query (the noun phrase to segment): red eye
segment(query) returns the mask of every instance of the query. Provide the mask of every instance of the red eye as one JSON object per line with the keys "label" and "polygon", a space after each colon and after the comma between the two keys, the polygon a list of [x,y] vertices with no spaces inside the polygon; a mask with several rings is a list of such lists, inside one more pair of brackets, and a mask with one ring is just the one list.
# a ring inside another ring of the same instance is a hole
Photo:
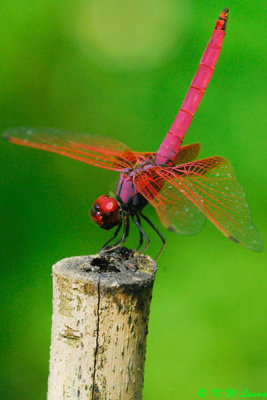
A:
{"label": "red eye", "polygon": [[102,222],[102,217],[100,212],[98,211],[99,212],[94,212],[94,210],[92,210],[91,215],[91,217],[94,221],[96,223],[99,225],[100,225],[104,222]]}
{"label": "red eye", "polygon": [[102,229],[110,229],[119,224],[120,220],[121,220],[120,209],[118,202],[113,198],[109,197],[106,195],[101,195],[94,203],[93,208],[91,212],[91,217],[95,223],[99,225]]}
{"label": "red eye", "polygon": [[116,200],[112,198],[108,198],[108,197],[103,199],[100,205],[100,210],[104,213],[108,213],[113,212],[118,209],[118,204]]}
{"label": "red eye", "polygon": [[100,207],[101,204],[105,198],[109,198],[108,197],[107,195],[101,195],[99,198],[98,197],[94,203],[93,207],[97,207],[98,206]]}

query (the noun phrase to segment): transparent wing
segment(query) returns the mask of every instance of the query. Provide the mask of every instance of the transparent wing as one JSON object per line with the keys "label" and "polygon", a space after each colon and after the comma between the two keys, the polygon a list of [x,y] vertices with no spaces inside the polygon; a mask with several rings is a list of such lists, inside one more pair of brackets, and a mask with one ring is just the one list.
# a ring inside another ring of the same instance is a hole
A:
{"label": "transparent wing", "polygon": [[157,206],[150,201],[155,207],[163,226],[172,232],[183,235],[193,235],[199,233],[203,228],[205,221],[205,217],[201,211],[188,199],[168,182],[165,182],[163,188],[157,197],[158,201],[160,197],[160,202]]}
{"label": "transparent wing", "polygon": [[[155,208],[164,226],[169,223],[179,227],[179,222],[183,228],[188,219],[183,215],[193,213],[192,218],[197,221],[197,216],[191,211],[190,207],[181,214],[175,214],[175,210],[180,212],[180,197],[183,196],[215,225],[224,235],[250,249],[256,251],[261,251],[263,247],[261,237],[252,221],[250,211],[242,188],[236,179],[234,171],[229,161],[221,157],[213,157],[173,167],[154,167],[135,176],[135,184],[137,189]],[[175,207],[176,197],[177,199],[177,206]]]}
{"label": "transparent wing", "polygon": [[200,232],[205,222],[205,217],[201,211],[182,193],[168,181],[159,176],[156,172],[162,167],[154,167],[146,171],[135,177],[135,184],[137,189],[155,208],[161,222],[164,227],[175,233],[183,235],[192,235]]}
{"label": "transparent wing", "polygon": [[199,154],[201,150],[201,144],[199,143],[193,143],[195,144],[186,145],[181,147],[178,154],[176,162],[176,165],[187,163],[196,159]]}
{"label": "transparent wing", "polygon": [[[178,154],[176,162],[176,165],[182,164],[196,159],[200,152],[201,148],[201,144],[199,143],[196,143],[187,145],[181,147]],[[138,157],[139,161],[150,158],[155,159],[156,153],[157,152],[135,152],[136,156]]]}
{"label": "transparent wing", "polygon": [[116,171],[120,171],[125,168],[132,168],[137,159],[134,153],[125,145],[117,141],[112,139],[94,136],[82,133],[74,133],[65,131],[50,129],[41,129],[19,128],[5,131],[4,136],[9,142],[21,145],[56,153],[95,166]]}

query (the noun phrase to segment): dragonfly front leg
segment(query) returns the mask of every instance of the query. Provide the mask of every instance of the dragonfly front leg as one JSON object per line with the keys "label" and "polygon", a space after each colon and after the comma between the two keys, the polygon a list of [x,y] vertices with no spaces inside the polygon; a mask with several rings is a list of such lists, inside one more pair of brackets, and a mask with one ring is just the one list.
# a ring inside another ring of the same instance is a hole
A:
{"label": "dragonfly front leg", "polygon": [[154,225],[145,215],[140,212],[140,216],[146,221],[157,234],[160,238],[162,242],[162,244],[161,248],[156,257],[156,259],[158,259],[164,248],[166,243],[166,241],[162,234],[160,232]]}
{"label": "dragonfly front leg", "polygon": [[122,222],[120,222],[115,232],[111,238],[104,244],[101,250],[105,250],[105,249],[109,243],[110,243],[117,237],[122,225]]}
{"label": "dragonfly front leg", "polygon": [[107,249],[104,249],[104,251],[109,252],[114,250],[117,248],[122,246],[125,242],[127,237],[128,237],[129,233],[129,218],[126,214],[126,216],[124,216],[124,220],[123,222],[124,224],[123,229],[123,233],[121,239],[116,242],[115,242],[113,246]]}

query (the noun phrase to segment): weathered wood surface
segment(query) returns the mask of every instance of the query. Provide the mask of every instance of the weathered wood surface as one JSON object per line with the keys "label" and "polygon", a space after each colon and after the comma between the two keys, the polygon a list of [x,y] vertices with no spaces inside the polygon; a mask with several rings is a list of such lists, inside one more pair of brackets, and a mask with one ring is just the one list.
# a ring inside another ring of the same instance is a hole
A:
{"label": "weathered wood surface", "polygon": [[132,257],[128,255],[125,248],[124,256],[119,252],[108,258],[97,256],[85,256],[63,259],[53,266],[53,303],[52,336],[50,355],[50,369],[48,389],[48,400],[64,400],[68,399],[87,400],[140,400],[142,396],[147,331],[151,297],[156,268],[156,263],[148,257],[135,253]]}

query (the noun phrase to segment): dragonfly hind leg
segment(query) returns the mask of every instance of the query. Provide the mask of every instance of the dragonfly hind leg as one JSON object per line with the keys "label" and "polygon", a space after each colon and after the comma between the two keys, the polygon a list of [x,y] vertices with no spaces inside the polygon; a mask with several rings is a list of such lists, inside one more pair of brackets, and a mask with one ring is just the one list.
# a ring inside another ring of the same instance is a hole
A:
{"label": "dragonfly hind leg", "polygon": [[164,248],[166,243],[166,241],[162,234],[160,232],[148,218],[141,212],[139,212],[140,216],[146,221],[157,234],[161,240],[162,241],[162,245],[159,252],[158,253],[156,257],[156,259],[158,259]]}
{"label": "dragonfly hind leg", "polygon": [[140,233],[140,243],[141,241],[141,236],[142,234],[142,239],[144,238],[146,242],[146,244],[144,248],[143,247],[142,252],[146,251],[150,244],[150,240],[147,235],[145,231],[143,229],[141,225],[139,215],[136,220],[133,215],[132,218],[132,219],[134,223],[137,227]]}
{"label": "dragonfly hind leg", "polygon": [[[136,249],[137,251],[142,247],[143,243],[144,236],[141,230],[138,228],[140,236],[139,243],[138,247]],[[141,227],[141,220],[139,214],[136,214],[136,216],[137,220]]]}

